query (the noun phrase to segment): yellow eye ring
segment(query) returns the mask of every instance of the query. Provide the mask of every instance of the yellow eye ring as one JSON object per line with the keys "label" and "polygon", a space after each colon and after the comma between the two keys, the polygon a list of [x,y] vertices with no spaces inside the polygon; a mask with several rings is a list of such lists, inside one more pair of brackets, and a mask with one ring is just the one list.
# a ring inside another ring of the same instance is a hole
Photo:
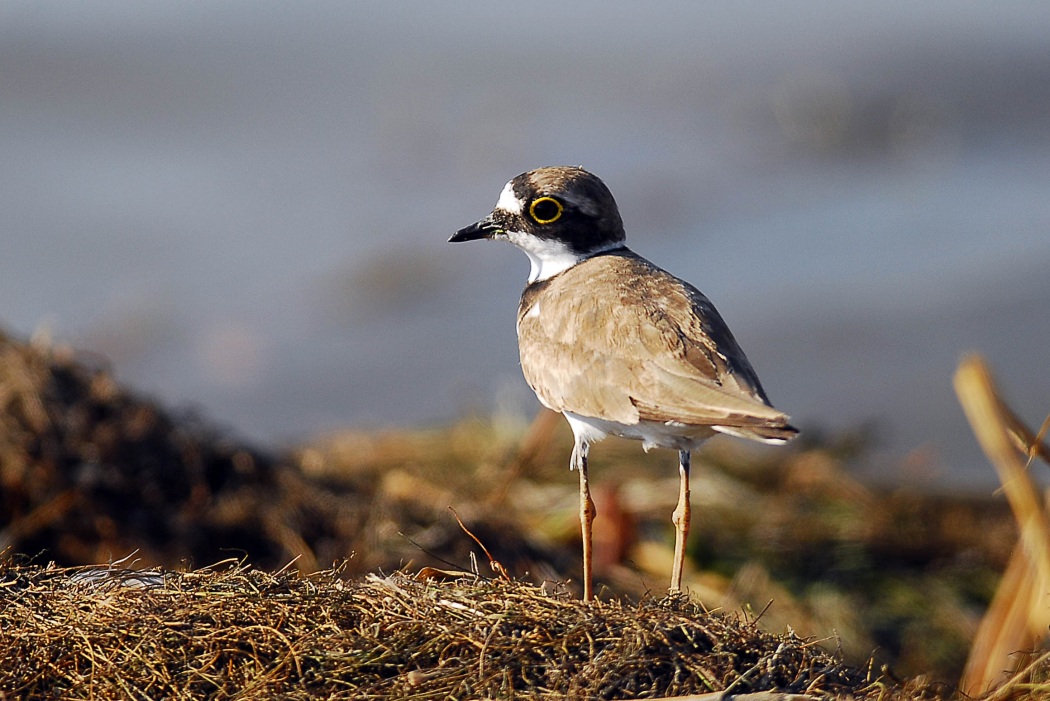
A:
{"label": "yellow eye ring", "polygon": [[[549,224],[559,219],[562,215],[564,211],[564,207],[559,201],[552,197],[544,196],[533,200],[529,207],[529,214],[536,223],[543,225]],[[550,204],[555,205],[552,211]]]}

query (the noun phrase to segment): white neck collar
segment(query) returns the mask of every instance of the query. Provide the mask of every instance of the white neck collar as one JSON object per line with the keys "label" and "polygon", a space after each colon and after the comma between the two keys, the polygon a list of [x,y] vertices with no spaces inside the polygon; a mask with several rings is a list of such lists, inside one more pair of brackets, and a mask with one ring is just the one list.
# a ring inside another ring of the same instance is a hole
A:
{"label": "white neck collar", "polygon": [[608,251],[623,247],[623,242],[610,242],[590,251],[579,253],[571,250],[564,242],[543,239],[521,232],[507,232],[507,238],[515,245],[525,252],[531,262],[531,268],[528,283],[543,281],[565,271],[582,261]]}

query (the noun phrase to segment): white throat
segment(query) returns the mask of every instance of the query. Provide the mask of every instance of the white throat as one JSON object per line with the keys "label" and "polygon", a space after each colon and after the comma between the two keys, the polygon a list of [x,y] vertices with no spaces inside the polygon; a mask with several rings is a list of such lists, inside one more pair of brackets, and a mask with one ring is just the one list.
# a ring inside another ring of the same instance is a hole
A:
{"label": "white throat", "polygon": [[531,263],[531,268],[528,283],[545,280],[574,266],[585,257],[571,250],[563,242],[543,240],[530,235],[519,232],[508,232],[508,239],[526,253]]}
{"label": "white throat", "polygon": [[528,282],[532,283],[548,279],[595,255],[623,246],[623,242],[611,242],[591,251],[580,253],[573,251],[562,241],[542,239],[524,232],[509,231],[505,234],[509,241],[526,253],[531,263],[531,268]]}

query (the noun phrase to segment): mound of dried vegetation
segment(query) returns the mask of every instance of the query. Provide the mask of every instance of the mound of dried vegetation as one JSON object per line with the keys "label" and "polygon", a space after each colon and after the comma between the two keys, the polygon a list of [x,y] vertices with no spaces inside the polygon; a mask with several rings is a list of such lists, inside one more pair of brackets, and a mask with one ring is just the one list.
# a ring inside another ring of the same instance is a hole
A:
{"label": "mound of dried vegetation", "polygon": [[0,695],[9,698],[115,699],[286,698],[501,698],[634,699],[723,691],[741,695],[761,691],[857,698],[899,698],[905,691],[844,664],[817,646],[792,635],[770,635],[751,622],[704,612],[684,597],[632,605],[613,600],[586,605],[566,593],[508,581],[423,581],[398,575],[347,582],[335,570],[304,577],[290,572],[274,574],[238,567],[179,573],[7,566],[0,581]]}

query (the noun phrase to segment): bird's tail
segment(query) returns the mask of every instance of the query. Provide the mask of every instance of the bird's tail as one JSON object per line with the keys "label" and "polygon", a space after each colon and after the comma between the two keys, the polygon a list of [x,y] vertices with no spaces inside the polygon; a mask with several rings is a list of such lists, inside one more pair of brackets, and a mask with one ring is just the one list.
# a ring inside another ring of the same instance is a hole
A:
{"label": "bird's tail", "polygon": [[781,445],[792,439],[799,433],[798,429],[785,422],[781,424],[771,425],[729,426],[716,425],[711,427],[718,432],[737,437],[774,445]]}

